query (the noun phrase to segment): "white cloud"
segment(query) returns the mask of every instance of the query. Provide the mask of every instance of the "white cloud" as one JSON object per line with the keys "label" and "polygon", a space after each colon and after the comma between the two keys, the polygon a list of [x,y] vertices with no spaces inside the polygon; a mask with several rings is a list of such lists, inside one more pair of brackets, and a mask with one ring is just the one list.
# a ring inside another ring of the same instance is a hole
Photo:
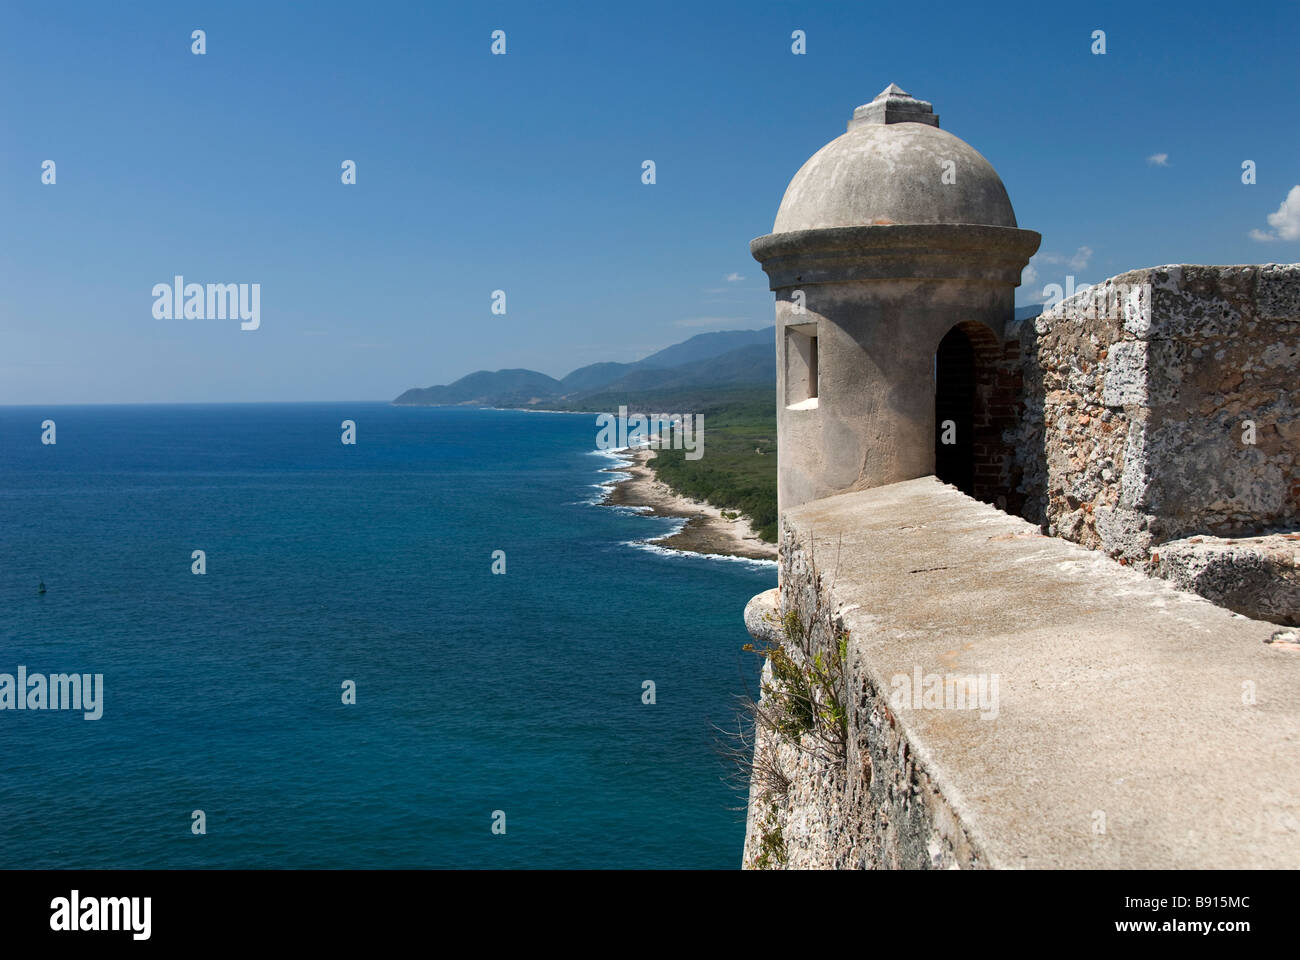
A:
{"label": "white cloud", "polygon": [[[1092,248],[1085,245],[1079,247],[1073,255],[1068,256],[1050,251],[1041,251],[1030,258],[1029,265],[1039,264],[1064,265],[1074,270],[1081,270],[1087,267],[1094,252]],[[1033,276],[1037,277],[1037,271]]]}
{"label": "white cloud", "polygon": [[736,272],[733,272],[726,275],[725,281],[729,283],[736,283],[744,280],[743,276]]}
{"label": "white cloud", "polygon": [[1156,153],[1147,158],[1148,165],[1154,166],[1169,167],[1168,159],[1169,155],[1166,153]]}
{"label": "white cloud", "polygon": [[[1040,283],[1049,282],[1061,285],[1064,289],[1070,282],[1066,276],[1059,274],[1054,270],[1048,270],[1046,278],[1039,270],[1045,265],[1065,268],[1071,276],[1087,268],[1094,253],[1092,248],[1082,244],[1071,256],[1051,251],[1041,251],[1030,258],[1021,275],[1021,290],[1017,297],[1029,297],[1031,302],[1036,302],[1037,297],[1047,295],[1045,286],[1040,288]],[[1076,282],[1075,287],[1083,285]]]}
{"label": "white cloud", "polygon": [[1267,221],[1273,231],[1264,231],[1254,228],[1250,233],[1250,237],[1256,241],[1265,242],[1280,240],[1292,241],[1300,239],[1300,183],[1291,188],[1277,211],[1267,216]]}

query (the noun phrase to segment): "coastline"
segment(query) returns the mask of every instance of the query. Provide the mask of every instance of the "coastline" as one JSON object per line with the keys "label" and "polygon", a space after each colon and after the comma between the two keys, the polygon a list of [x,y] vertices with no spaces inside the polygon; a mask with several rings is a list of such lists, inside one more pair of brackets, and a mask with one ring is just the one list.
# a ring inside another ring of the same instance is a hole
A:
{"label": "coastline", "polygon": [[[621,458],[617,464],[604,468],[600,472],[627,475],[623,478],[607,484],[599,505],[631,508],[647,515],[682,519],[686,522],[675,533],[636,541],[678,552],[776,563],[778,559],[778,545],[764,541],[756,535],[748,517],[740,516],[733,520],[725,518],[721,508],[680,494],[656,477],[647,462],[657,454],[647,446],[613,451]],[[552,410],[536,408],[478,406],[469,404],[400,404],[390,400],[392,406],[454,407],[514,412],[592,415],[593,411]]]}
{"label": "coastline", "polygon": [[640,508],[649,515],[685,519],[685,524],[675,533],[644,541],[659,547],[685,552],[737,557],[753,560],[777,561],[777,545],[758,539],[746,517],[730,520],[722,516],[722,510],[712,505],[683,496],[658,479],[648,464],[656,451],[643,447],[619,451],[626,460],[601,472],[630,475],[610,485],[601,505]]}

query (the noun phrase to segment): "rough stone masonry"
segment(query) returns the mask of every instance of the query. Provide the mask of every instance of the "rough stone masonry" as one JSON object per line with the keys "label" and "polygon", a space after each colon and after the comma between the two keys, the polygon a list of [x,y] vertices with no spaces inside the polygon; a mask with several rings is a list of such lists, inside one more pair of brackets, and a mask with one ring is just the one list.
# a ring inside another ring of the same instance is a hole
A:
{"label": "rough stone masonry", "polygon": [[1043,525],[1046,531],[1141,566],[1240,612],[1292,624],[1300,622],[1299,537],[1300,503],[1300,265],[1214,267],[1181,265],[1132,271],[1101,283],[1019,327],[1025,403],[1019,428],[1009,440],[1025,501],[1022,515]]}

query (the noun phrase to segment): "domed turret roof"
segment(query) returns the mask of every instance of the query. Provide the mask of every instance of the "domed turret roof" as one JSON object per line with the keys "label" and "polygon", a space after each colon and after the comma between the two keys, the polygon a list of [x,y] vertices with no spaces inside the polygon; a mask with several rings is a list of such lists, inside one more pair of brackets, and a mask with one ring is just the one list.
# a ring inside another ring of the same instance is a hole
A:
{"label": "domed turret roof", "polygon": [[970,224],[1017,227],[1015,215],[1004,184],[988,161],[960,138],[940,129],[930,103],[913,98],[892,83],[870,103],[857,107],[846,133],[825,145],[806,162],[790,181],[776,217],[772,233],[839,227],[902,224]]}

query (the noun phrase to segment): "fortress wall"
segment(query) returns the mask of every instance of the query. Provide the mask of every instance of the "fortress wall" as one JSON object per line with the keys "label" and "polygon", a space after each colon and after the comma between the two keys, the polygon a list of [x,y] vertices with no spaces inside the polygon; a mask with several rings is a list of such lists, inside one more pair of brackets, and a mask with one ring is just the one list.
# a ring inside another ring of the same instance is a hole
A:
{"label": "fortress wall", "polygon": [[[809,734],[798,745],[762,724],[755,725],[755,764],[749,790],[746,837],[741,866],[747,869],[974,869],[988,866],[941,790],[921,763],[889,704],[890,688],[879,685],[860,657],[850,656],[845,666],[845,688],[853,693],[848,699],[848,735],[843,757],[832,756]],[[829,584],[816,572],[804,544],[788,526],[784,532],[792,537],[784,554],[782,592],[774,589],[753,598],[746,610],[746,623],[756,641],[778,645],[786,640],[778,626],[783,603],[811,624]],[[815,636],[815,648],[826,657],[828,636]],[[763,685],[773,683],[770,660],[763,671]],[[775,790],[771,770],[779,770],[784,784]],[[843,618],[834,618],[835,629],[845,629]]]}
{"label": "fortress wall", "polygon": [[1024,415],[1015,436],[1026,518],[1044,525],[1046,531],[1130,562],[1149,563],[1154,545],[1196,534],[1239,537],[1300,527],[1300,268],[1300,264],[1252,266],[1166,266],[1123,273],[1065,301],[1019,330],[1024,381]]}
{"label": "fortress wall", "polygon": [[[825,667],[839,633],[847,632],[840,690],[845,710],[843,749],[830,751],[806,723],[758,723],[743,864],[746,868],[1228,868],[1293,866],[1300,861],[1300,768],[1286,762],[1300,736],[1300,646],[1276,625],[1240,617],[1075,543],[1044,536],[1032,525],[927,477],[809,502],[783,514],[780,589],[756,596],[746,609],[746,624],[761,648],[777,644],[802,663],[819,652]],[[771,719],[789,720],[773,693],[772,660],[768,660],[762,704]],[[817,628],[794,642],[783,619],[792,612]],[[979,698],[950,699],[951,681],[983,684]],[[1249,679],[1256,694],[1244,699],[1242,680]]]}

